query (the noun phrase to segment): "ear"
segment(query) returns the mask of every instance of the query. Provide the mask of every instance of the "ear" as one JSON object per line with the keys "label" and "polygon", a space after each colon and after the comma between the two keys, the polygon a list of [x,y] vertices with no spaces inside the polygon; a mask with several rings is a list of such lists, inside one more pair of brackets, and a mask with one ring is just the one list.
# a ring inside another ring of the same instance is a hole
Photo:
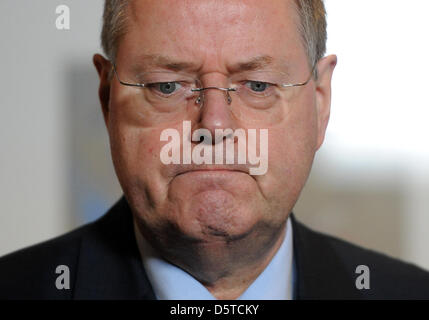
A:
{"label": "ear", "polygon": [[110,76],[112,65],[109,60],[105,59],[102,55],[96,53],[93,57],[93,62],[96,69],[98,73],[100,81],[98,93],[103,113],[104,119],[106,126],[108,126],[109,112],[110,88]]}
{"label": "ear", "polygon": [[331,99],[331,81],[334,69],[337,63],[337,57],[334,55],[330,55],[325,57],[320,60],[317,67],[318,73],[318,78],[316,82],[316,97],[317,119],[318,130],[317,137],[317,142],[316,151],[320,148],[324,140],[326,130],[329,120],[330,115]]}

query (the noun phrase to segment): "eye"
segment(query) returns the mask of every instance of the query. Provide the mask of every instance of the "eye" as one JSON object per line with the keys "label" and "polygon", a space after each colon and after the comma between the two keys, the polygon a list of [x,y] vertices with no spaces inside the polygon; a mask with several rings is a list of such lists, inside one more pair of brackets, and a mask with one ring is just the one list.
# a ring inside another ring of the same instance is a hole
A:
{"label": "eye", "polygon": [[245,85],[253,91],[256,92],[264,92],[270,85],[269,83],[260,81],[247,81]]}
{"label": "eye", "polygon": [[147,87],[152,88],[153,88],[157,91],[158,91],[162,94],[166,95],[170,95],[174,93],[176,91],[181,88],[181,84],[178,82],[162,82],[158,83],[153,83],[147,84]]}

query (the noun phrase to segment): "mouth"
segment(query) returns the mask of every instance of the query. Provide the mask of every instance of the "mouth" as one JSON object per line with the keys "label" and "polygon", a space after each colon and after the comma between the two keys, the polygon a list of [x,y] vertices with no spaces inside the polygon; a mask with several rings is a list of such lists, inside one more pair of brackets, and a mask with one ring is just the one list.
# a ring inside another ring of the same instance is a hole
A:
{"label": "mouth", "polygon": [[205,174],[212,175],[221,174],[242,173],[249,174],[249,169],[244,166],[230,166],[232,167],[224,166],[191,166],[188,168],[184,166],[184,167],[179,168],[178,172],[177,172],[176,176],[178,176],[186,174]]}

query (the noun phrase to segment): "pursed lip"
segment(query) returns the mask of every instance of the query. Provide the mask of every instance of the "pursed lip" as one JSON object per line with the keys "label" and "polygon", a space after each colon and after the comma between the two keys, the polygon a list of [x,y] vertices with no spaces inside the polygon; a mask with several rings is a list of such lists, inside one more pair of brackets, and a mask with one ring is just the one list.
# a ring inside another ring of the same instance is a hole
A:
{"label": "pursed lip", "polygon": [[244,165],[224,165],[220,166],[212,165],[182,165],[177,168],[175,175],[176,176],[182,175],[187,173],[202,172],[214,172],[212,173],[220,172],[218,173],[225,172],[225,173],[232,172],[239,172],[249,174],[249,169]]}

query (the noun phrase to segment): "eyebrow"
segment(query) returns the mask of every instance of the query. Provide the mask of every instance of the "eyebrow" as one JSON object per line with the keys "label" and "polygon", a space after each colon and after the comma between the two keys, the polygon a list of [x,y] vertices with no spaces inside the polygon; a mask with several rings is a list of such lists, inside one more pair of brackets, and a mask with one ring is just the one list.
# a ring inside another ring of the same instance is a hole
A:
{"label": "eyebrow", "polygon": [[195,63],[178,61],[168,56],[155,54],[143,54],[138,59],[139,63],[138,67],[140,67],[141,63],[147,66],[148,65],[154,67],[159,67],[167,69],[174,71],[193,70],[199,69]]}
{"label": "eyebrow", "polygon": [[[144,54],[138,57],[139,64],[136,67],[136,69],[142,65],[154,67],[158,67],[178,72],[186,70],[189,71],[194,71],[199,69],[198,65],[192,62],[179,61],[169,56],[156,54]],[[265,68],[273,64],[274,58],[268,55],[261,55],[251,58],[250,60],[236,63],[227,68],[228,70],[233,73],[245,71],[249,71],[260,70]]]}
{"label": "eyebrow", "polygon": [[233,66],[229,68],[232,72],[251,71],[263,69],[273,64],[273,60],[275,60],[270,56],[266,55],[262,55],[253,58],[248,61],[244,62],[240,62],[233,65]]}

